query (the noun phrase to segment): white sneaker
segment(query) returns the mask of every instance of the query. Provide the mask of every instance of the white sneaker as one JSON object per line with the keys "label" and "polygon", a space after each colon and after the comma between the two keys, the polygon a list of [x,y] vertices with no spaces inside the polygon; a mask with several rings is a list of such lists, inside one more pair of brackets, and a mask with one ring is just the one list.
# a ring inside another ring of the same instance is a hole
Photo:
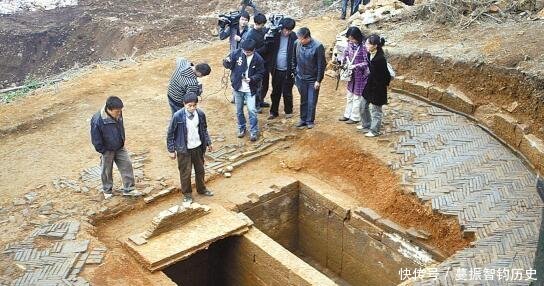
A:
{"label": "white sneaker", "polygon": [[365,136],[368,137],[375,137],[376,135],[370,131],[366,133]]}
{"label": "white sneaker", "polygon": [[358,125],[356,128],[359,130],[361,130],[365,128],[361,125]]}
{"label": "white sneaker", "polygon": [[110,199],[113,195],[112,193],[103,193],[104,197],[105,201],[106,200]]}

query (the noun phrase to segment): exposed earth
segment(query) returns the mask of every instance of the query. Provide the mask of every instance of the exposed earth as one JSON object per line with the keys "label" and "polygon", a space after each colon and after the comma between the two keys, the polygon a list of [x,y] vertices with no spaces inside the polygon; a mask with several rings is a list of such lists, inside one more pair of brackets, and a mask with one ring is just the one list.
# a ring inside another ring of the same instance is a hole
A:
{"label": "exposed earth", "polygon": [[[49,78],[76,66],[87,67],[70,71],[66,81],[40,89],[25,97],[0,106],[0,215],[0,248],[27,237],[36,225],[61,219],[75,219],[83,222],[78,237],[90,239],[93,245],[106,245],[109,250],[102,265],[85,268],[82,276],[95,285],[148,285],[154,278],[123,250],[119,242],[120,236],[134,230],[157,212],[179,202],[179,194],[170,195],[155,206],[147,207],[142,201],[118,197],[106,202],[98,191],[76,192],[66,189],[58,190],[52,182],[60,177],[78,179],[81,171],[98,164],[99,158],[89,140],[89,117],[103,106],[106,96],[119,95],[125,103],[124,115],[128,150],[135,152],[148,151],[143,173],[151,181],[140,181],[138,185],[141,189],[163,182],[170,186],[178,186],[178,173],[165,148],[165,133],[170,114],[165,95],[169,78],[177,56],[210,63],[213,73],[203,79],[204,95],[199,107],[207,112],[210,132],[214,138],[223,138],[215,146],[234,144],[252,145],[246,138],[237,140],[234,107],[228,101],[231,88],[224,85],[226,74],[220,64],[228,49],[227,43],[213,38],[215,15],[225,7],[234,8],[234,4],[223,1],[198,2],[110,1],[80,1],[78,6],[5,16],[0,16],[0,40],[12,44],[0,46],[0,88],[21,83],[26,77]],[[343,111],[345,96],[342,86],[337,91],[335,78],[326,77],[321,91],[316,129],[300,131],[294,128],[297,118],[266,121],[266,111],[258,118],[265,139],[276,135],[273,125],[292,136],[272,153],[236,169],[232,178],[215,177],[208,184],[218,194],[211,199],[198,199],[203,203],[211,202],[229,206],[232,197],[249,194],[253,185],[265,184],[275,177],[287,176],[323,181],[349,196],[357,202],[406,227],[415,227],[431,233],[429,244],[448,256],[468,246],[473,239],[463,236],[456,217],[439,214],[431,209],[430,204],[405,191],[399,173],[388,167],[388,163],[399,159],[399,155],[385,151],[398,135],[390,134],[377,139],[366,138],[352,128],[335,120]],[[544,53],[544,20],[535,21],[519,17],[500,23],[476,23],[465,29],[407,18],[391,22],[368,25],[367,30],[385,35],[391,45],[387,47],[399,75],[433,82],[443,87],[455,84],[468,93],[480,109],[476,116],[484,122],[488,115],[516,101],[519,105],[512,113],[537,136],[544,137]],[[325,4],[302,1],[295,6],[291,1],[287,12],[296,17],[298,27],[309,26],[314,36],[331,49],[337,34],[345,28],[346,22],[338,19],[337,11],[327,13]],[[4,254],[0,254],[0,286],[21,275],[22,269]],[[97,216],[104,208],[121,210],[135,221],[104,220]],[[394,107],[418,111],[418,107],[397,101],[392,95]],[[29,192],[37,192],[37,198],[31,202],[17,203]],[[279,4],[270,2],[262,5],[270,12],[278,11]],[[44,215],[43,206],[51,206],[52,212]],[[295,113],[299,97],[295,91]],[[44,247],[52,245],[50,241],[42,241]]]}

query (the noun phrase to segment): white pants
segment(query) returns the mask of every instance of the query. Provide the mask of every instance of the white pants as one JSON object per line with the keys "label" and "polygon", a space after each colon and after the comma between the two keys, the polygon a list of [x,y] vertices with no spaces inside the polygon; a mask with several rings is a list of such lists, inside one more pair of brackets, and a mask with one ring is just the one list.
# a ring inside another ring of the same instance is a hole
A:
{"label": "white pants", "polygon": [[358,96],[348,91],[346,97],[346,106],[344,114],[344,117],[352,120],[353,121],[360,121],[361,119],[361,108],[362,96]]}

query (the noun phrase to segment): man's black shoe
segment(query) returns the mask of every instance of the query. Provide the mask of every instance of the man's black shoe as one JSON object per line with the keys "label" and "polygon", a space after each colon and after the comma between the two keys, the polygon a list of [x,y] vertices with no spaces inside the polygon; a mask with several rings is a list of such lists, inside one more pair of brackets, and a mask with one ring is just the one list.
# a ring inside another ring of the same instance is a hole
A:
{"label": "man's black shoe", "polygon": [[270,107],[270,104],[266,102],[262,102],[260,106],[263,107]]}

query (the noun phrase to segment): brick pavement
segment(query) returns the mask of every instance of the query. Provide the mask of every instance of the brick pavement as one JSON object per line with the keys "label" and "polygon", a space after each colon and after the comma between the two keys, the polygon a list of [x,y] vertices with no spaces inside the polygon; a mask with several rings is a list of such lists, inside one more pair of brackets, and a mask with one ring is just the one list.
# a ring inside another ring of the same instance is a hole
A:
{"label": "brick pavement", "polygon": [[[437,266],[438,279],[429,276],[418,280],[417,285],[530,285],[529,277],[536,277],[531,271],[535,268],[534,263],[544,205],[536,189],[536,175],[510,150],[504,146],[474,123],[463,117],[401,95],[393,95],[402,102],[425,107],[428,114],[425,119],[414,120],[412,113],[406,110],[390,110],[390,123],[392,132],[399,132],[403,134],[395,145],[395,152],[402,155],[400,161],[391,163],[392,169],[398,169],[402,174],[402,180],[406,187],[412,189],[418,197],[425,201],[431,201],[434,210],[447,215],[456,215],[465,235],[474,235],[475,239],[472,246],[458,252]],[[493,270],[493,280],[486,280]],[[508,276],[505,270],[509,270]]]}

